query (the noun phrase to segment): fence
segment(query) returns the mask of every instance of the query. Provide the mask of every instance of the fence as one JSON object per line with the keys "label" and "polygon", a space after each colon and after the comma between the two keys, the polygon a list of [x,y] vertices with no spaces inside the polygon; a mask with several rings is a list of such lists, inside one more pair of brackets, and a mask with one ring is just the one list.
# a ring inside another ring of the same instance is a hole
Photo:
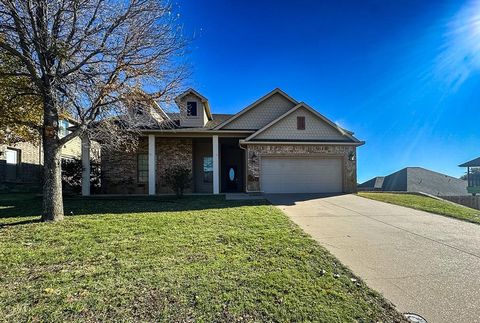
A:
{"label": "fence", "polygon": [[480,210],[480,196],[472,196],[467,195],[463,196],[441,196],[441,198],[455,203],[479,210]]}

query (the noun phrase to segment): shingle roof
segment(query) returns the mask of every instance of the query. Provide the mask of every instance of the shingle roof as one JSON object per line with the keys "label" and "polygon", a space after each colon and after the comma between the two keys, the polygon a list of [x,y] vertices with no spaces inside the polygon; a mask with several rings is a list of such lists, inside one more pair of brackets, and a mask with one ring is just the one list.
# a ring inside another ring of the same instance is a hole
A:
{"label": "shingle roof", "polygon": [[232,117],[232,114],[212,114],[212,120],[210,120],[206,123],[204,127],[188,127],[190,128],[179,127],[180,121],[180,114],[178,113],[168,113],[169,118],[177,125],[175,130],[196,131],[205,131],[213,129],[215,127],[225,121],[231,117]]}
{"label": "shingle roof", "polygon": [[460,165],[458,166],[461,167],[480,167],[480,157],[477,158],[467,162]]}
{"label": "shingle roof", "polygon": [[[374,185],[377,190],[388,191],[417,192],[427,193],[433,195],[439,196],[446,195],[466,195],[467,193],[466,189],[467,185],[466,181],[433,171],[420,167],[407,167],[384,177],[377,177],[359,185],[360,188],[374,189]],[[376,185],[382,185],[379,187]]]}
{"label": "shingle roof", "polygon": [[208,121],[206,125],[205,124],[205,128],[207,128],[211,129],[217,126],[227,120],[233,116],[233,114],[212,114],[212,120]]}

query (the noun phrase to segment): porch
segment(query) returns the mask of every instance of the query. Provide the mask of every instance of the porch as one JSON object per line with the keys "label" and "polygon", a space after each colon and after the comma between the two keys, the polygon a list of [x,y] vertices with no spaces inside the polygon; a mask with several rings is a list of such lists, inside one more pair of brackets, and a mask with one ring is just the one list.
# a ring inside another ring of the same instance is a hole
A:
{"label": "porch", "polygon": [[[102,152],[102,185],[104,194],[134,194],[153,195],[173,193],[165,183],[164,176],[170,167],[179,165],[190,170],[192,179],[191,184],[186,190],[186,194],[205,194],[238,193],[245,192],[245,151],[238,146],[240,137],[231,135],[223,136],[208,134],[163,134],[150,134],[142,138],[136,152]],[[85,180],[82,181],[82,195],[86,196],[90,195],[90,190],[88,178],[89,170],[87,149],[83,149],[86,154],[82,155]],[[88,146],[88,141],[83,143]]]}
{"label": "porch", "polygon": [[458,166],[461,167],[466,167],[467,169],[467,180],[468,184],[467,189],[468,192],[475,196],[475,195],[480,193],[480,157],[460,165]]}

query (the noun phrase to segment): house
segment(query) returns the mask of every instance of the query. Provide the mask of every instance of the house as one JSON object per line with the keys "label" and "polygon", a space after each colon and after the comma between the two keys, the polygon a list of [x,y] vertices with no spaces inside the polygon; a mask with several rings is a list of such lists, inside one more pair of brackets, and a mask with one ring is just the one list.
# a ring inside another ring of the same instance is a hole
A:
{"label": "house", "polygon": [[[43,149],[40,139],[38,144],[27,142],[20,142],[13,144],[6,144],[0,145],[0,191],[14,189],[39,190],[40,188],[43,171]],[[81,155],[81,139],[77,137],[70,141],[62,147],[61,154],[61,159],[80,159]],[[69,128],[74,124],[73,120],[64,118],[60,121],[59,130],[59,136],[62,137],[69,133]],[[99,160],[100,148],[99,144],[95,142],[91,145],[91,155],[93,160]]]}
{"label": "house", "polygon": [[376,177],[363,183],[357,187],[361,190],[393,191],[414,192],[421,192],[438,196],[458,196],[465,195],[467,192],[466,187],[468,186],[466,181],[420,167],[408,167],[384,177]]}
{"label": "house", "polygon": [[[157,118],[162,115],[160,125],[142,130],[142,136],[137,152],[102,151],[102,186],[105,193],[161,194],[170,192],[163,179],[166,169],[172,165],[181,165],[191,170],[192,182],[188,192],[217,194],[228,192],[267,193],[328,193],[355,192],[357,188],[356,148],[364,143],[353,136],[352,132],[343,129],[303,102],[299,102],[277,88],[233,115],[212,113],[208,99],[193,89],[184,92],[176,100],[180,112],[175,114],[155,113]],[[161,127],[162,121],[174,124],[174,128]]]}
{"label": "house", "polygon": [[470,193],[475,196],[476,194],[480,193],[480,157],[477,158],[462,164],[458,166],[461,167],[466,167],[467,169],[467,176],[468,188],[467,186],[468,193]]}

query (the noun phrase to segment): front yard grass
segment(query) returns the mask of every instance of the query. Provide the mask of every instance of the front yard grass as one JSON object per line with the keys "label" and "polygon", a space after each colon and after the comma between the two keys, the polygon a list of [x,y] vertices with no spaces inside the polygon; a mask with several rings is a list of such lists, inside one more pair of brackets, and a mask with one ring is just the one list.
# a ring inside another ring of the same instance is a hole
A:
{"label": "front yard grass", "polygon": [[386,300],[370,289],[324,249],[305,234],[277,209],[260,201],[226,201],[221,197],[187,197],[181,200],[162,198],[94,199],[65,199],[66,220],[59,223],[38,223],[41,199],[26,195],[0,195],[0,318],[10,322],[104,321],[164,321],[168,322],[211,321],[235,322],[239,321],[396,322],[402,318]]}
{"label": "front yard grass", "polygon": [[428,197],[411,194],[380,193],[372,192],[359,192],[358,195],[362,197],[398,205],[447,216],[474,223],[480,224],[480,211],[443,201]]}

